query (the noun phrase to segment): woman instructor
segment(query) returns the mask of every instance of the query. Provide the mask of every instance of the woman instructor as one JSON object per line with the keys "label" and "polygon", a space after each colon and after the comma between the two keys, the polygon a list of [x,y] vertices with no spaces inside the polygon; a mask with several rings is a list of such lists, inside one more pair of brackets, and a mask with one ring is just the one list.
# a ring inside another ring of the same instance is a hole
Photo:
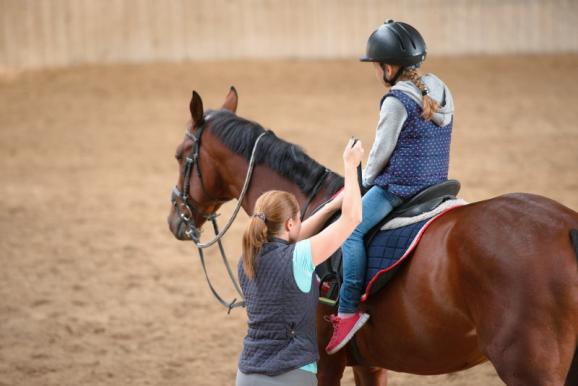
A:
{"label": "woman instructor", "polygon": [[[318,298],[318,289],[314,273],[315,267],[331,256],[341,245],[361,221],[361,200],[356,171],[364,153],[361,143],[350,140],[343,153],[345,182],[343,192],[335,199],[327,204],[315,214],[302,223],[299,218],[300,210],[297,200],[291,193],[280,191],[271,191],[263,193],[256,202],[253,215],[243,237],[243,254],[238,271],[248,316],[248,328],[239,362],[236,386],[295,385],[317,385],[316,375],[317,369],[316,309]],[[341,206],[342,212],[340,218],[320,233],[316,234],[329,217]]]}

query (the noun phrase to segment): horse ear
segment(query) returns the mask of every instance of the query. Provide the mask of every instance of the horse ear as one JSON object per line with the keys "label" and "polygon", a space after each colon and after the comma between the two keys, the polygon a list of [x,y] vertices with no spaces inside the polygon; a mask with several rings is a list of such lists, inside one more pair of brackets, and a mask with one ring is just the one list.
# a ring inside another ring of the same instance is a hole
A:
{"label": "horse ear", "polygon": [[190,103],[190,109],[191,117],[194,123],[198,125],[202,122],[204,113],[203,104],[202,100],[199,94],[195,91],[192,92],[192,97]]}
{"label": "horse ear", "polygon": [[224,104],[223,104],[222,108],[230,111],[234,113],[236,113],[237,106],[238,102],[238,94],[234,86],[231,86],[228,95],[226,96]]}

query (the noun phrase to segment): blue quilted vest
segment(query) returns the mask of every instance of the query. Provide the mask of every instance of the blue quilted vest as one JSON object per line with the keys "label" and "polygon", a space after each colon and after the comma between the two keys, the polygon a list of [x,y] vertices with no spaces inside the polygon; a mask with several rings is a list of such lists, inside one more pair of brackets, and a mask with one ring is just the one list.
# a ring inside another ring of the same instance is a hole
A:
{"label": "blue quilted vest", "polygon": [[404,199],[412,196],[427,187],[446,180],[448,176],[450,144],[453,121],[444,127],[437,126],[434,122],[421,119],[422,107],[404,92],[397,90],[392,90],[382,98],[382,103],[388,97],[396,97],[404,106],[408,115],[402,127],[397,144],[385,168],[374,180],[374,184],[381,186],[390,192]]}
{"label": "blue quilted vest", "polygon": [[243,349],[239,363],[239,370],[246,374],[256,373],[275,376],[317,361],[318,357],[316,333],[316,310],[318,295],[318,289],[313,274],[311,290],[307,293],[303,293],[296,284],[293,272],[293,251],[295,246],[278,238],[264,245],[256,260],[257,264],[255,278],[250,281],[245,274],[240,260],[238,267],[238,273],[243,294],[245,298],[248,317],[248,331],[243,343]]}

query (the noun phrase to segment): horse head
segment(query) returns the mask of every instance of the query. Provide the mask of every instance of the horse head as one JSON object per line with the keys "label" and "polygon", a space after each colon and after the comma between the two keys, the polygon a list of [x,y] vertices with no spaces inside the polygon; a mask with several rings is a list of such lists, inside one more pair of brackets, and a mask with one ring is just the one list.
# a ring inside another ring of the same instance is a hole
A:
{"label": "horse head", "polygon": [[[215,216],[216,212],[223,203],[234,198],[220,179],[220,173],[216,170],[219,164],[201,144],[203,132],[211,125],[211,111],[205,112],[201,96],[194,90],[189,106],[191,116],[191,120],[183,141],[176,149],[175,157],[178,163],[179,173],[177,183],[173,190],[171,199],[172,205],[167,219],[170,230],[178,240],[198,240],[201,226],[208,220]],[[231,87],[222,108],[232,113],[236,112],[238,100],[238,95],[234,87]]]}
{"label": "horse head", "polygon": [[[266,130],[259,124],[236,115],[238,96],[236,91],[232,86],[221,109],[205,111],[200,95],[194,91],[190,103],[191,123],[186,132],[183,142],[177,147],[176,156],[179,168],[179,178],[173,190],[171,211],[168,218],[169,228],[177,239],[194,241],[197,247],[204,248],[219,240],[231,224],[241,207],[247,213],[251,213],[254,203],[262,192],[273,189],[283,190],[293,193],[302,206],[303,216],[311,213],[315,206],[338,190],[343,184],[343,179],[311,158],[298,146],[278,138],[271,130]],[[200,227],[207,221],[211,222],[216,231],[216,212],[223,203],[237,198],[237,206],[223,230],[218,232],[213,240],[204,244],[199,241]],[[252,183],[253,171],[256,179]]]}

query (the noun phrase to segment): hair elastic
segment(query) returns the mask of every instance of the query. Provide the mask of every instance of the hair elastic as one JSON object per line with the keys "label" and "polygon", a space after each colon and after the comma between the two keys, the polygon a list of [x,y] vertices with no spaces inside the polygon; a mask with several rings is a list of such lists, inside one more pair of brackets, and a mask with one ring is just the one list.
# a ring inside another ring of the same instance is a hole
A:
{"label": "hair elastic", "polygon": [[254,212],[253,217],[256,217],[260,219],[264,222],[266,221],[266,217],[264,213],[260,212],[259,213],[255,213]]}

